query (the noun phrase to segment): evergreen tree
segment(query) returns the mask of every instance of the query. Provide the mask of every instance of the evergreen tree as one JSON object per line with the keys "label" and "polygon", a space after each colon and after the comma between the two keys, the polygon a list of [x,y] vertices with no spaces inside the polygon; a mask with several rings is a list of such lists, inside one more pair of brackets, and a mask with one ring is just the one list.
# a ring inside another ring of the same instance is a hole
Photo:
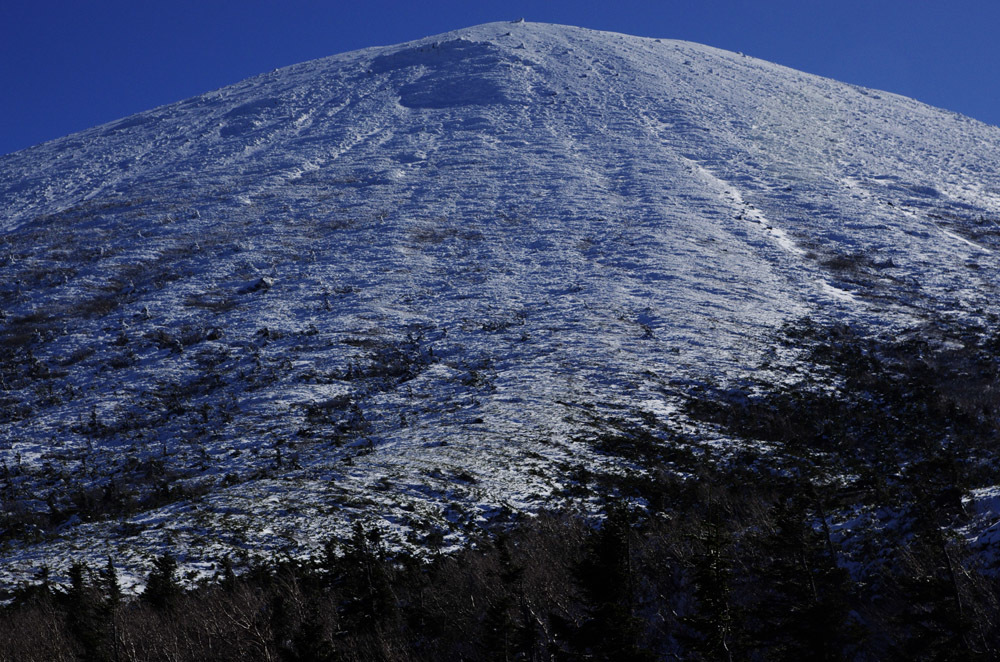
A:
{"label": "evergreen tree", "polygon": [[221,560],[221,573],[217,573],[217,578],[221,587],[226,591],[231,591],[235,589],[237,582],[232,560],[228,555]]}
{"label": "evergreen tree", "polygon": [[169,551],[165,551],[162,555],[156,558],[153,563],[153,568],[148,577],[146,587],[141,597],[158,609],[165,610],[173,607],[182,592],[176,576],[177,562]]}
{"label": "evergreen tree", "polygon": [[708,520],[697,538],[703,551],[693,556],[691,572],[697,609],[681,620],[690,629],[690,633],[682,633],[680,639],[686,643],[695,660],[722,660],[731,661],[740,656],[734,652],[739,650],[737,626],[738,618],[731,596],[732,560],[729,555],[730,537],[720,521],[715,507],[710,507]]}
{"label": "evergreen tree", "polygon": [[70,584],[65,596],[65,605],[67,616],[67,624],[70,632],[82,650],[80,657],[81,662],[105,662],[111,659],[109,649],[109,628],[102,607],[102,600],[98,589],[89,580],[90,572],[82,562],[74,562],[69,570]]}
{"label": "evergreen tree", "polygon": [[119,657],[118,613],[123,598],[121,588],[119,583],[117,569],[109,555],[104,569],[100,572],[100,579],[103,596],[103,603],[101,607],[101,616],[106,628],[109,639],[111,659],[117,661]]}
{"label": "evergreen tree", "polygon": [[354,524],[351,538],[344,546],[338,565],[342,570],[342,589],[349,598],[343,609],[343,616],[359,630],[372,630],[395,613],[395,603],[389,573],[389,565],[380,532],[377,527],[366,527],[359,521]]}
{"label": "evergreen tree", "polygon": [[575,576],[585,610],[585,621],[574,637],[576,647],[583,654],[606,660],[634,660],[654,659],[652,653],[642,647],[644,623],[635,613],[635,590],[631,554],[632,528],[636,520],[626,504],[616,503],[608,507],[603,525],[591,533],[585,545],[583,558],[576,568]]}
{"label": "evergreen tree", "polygon": [[110,555],[105,565],[100,574],[101,587],[105,597],[105,603],[111,609],[117,609],[122,601],[122,593],[118,578],[117,570]]}
{"label": "evergreen tree", "polygon": [[316,614],[310,614],[302,623],[293,637],[293,643],[294,653],[286,655],[284,659],[290,662],[332,662],[337,659],[336,651],[326,635],[324,626]]}
{"label": "evergreen tree", "polygon": [[14,592],[14,606],[42,605],[51,605],[54,596],[51,578],[51,571],[47,565],[43,565],[34,575],[34,581],[30,583],[25,583]]}
{"label": "evergreen tree", "polygon": [[847,658],[847,650],[857,635],[850,631],[848,590],[849,578],[830,556],[827,540],[812,527],[812,518],[801,495],[808,489],[793,485],[790,497],[779,498],[772,511],[773,527],[757,544],[759,557],[759,567],[750,591],[750,609],[756,616],[754,625],[755,645],[768,660],[834,660]]}
{"label": "evergreen tree", "polygon": [[482,643],[487,659],[507,662],[511,660],[532,660],[536,648],[535,633],[526,616],[527,606],[523,583],[524,569],[512,559],[510,538],[506,533],[497,534],[494,544],[499,567],[495,574],[499,584],[486,610]]}
{"label": "evergreen tree", "polygon": [[955,568],[956,563],[948,540],[937,523],[939,515],[923,504],[915,504],[911,510],[911,539],[898,556],[895,570],[899,605],[899,611],[894,619],[897,629],[897,639],[900,643],[895,653],[899,659],[970,660],[985,659],[981,653],[972,646],[972,625],[965,610]]}

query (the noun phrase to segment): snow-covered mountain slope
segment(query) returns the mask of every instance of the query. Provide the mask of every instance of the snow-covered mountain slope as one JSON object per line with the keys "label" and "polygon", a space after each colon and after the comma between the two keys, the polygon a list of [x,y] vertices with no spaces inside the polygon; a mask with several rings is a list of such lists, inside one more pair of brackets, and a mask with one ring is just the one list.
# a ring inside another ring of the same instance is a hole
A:
{"label": "snow-covered mountain slope", "polygon": [[240,551],[308,553],[359,514],[375,515],[413,544],[516,509],[537,507],[561,492],[574,465],[627,471],[576,438],[590,411],[641,411],[671,417],[678,383],[706,378],[738,379],[766,360],[781,373],[769,334],[784,323],[807,315],[902,329],[935,315],[974,321],[997,309],[1000,196],[1000,129],[893,95],[855,87],[700,45],[533,23],[493,23],[391,47],[367,49],[285,68],[209,93],[0,158],[0,449],[4,528],[0,581],[11,583],[79,558],[111,556],[135,574],[166,544],[181,554],[191,572],[211,572],[210,562]]}

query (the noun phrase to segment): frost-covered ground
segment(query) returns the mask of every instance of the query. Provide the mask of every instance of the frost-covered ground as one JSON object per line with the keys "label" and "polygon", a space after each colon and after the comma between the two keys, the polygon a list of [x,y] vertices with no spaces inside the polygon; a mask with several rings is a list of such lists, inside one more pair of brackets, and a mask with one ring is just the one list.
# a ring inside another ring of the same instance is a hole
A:
{"label": "frost-covered ground", "polygon": [[709,47],[542,24],[493,23],[396,46],[358,51],[281,69],[199,96],[0,158],[0,490],[5,514],[0,583],[10,586],[49,566],[110,556],[138,582],[150,557],[169,546],[194,576],[213,574],[212,562],[228,555],[309,553],[360,515],[374,515],[405,544],[419,545],[430,536],[457,543],[463,528],[556,499],[569,479],[566,466],[612,464],[576,438],[590,412],[646,411],[670,417],[680,385],[701,378],[736,379],[767,360],[780,378],[783,360],[769,334],[783,323],[803,317],[849,319],[891,331],[939,317],[980,322],[996,309],[1000,236],[1000,129],[893,95],[851,86]]}

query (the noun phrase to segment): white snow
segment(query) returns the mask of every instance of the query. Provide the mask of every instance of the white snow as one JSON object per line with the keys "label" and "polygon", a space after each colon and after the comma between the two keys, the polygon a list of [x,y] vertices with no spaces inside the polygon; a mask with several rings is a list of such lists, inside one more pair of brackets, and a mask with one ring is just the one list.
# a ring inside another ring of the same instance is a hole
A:
{"label": "white snow", "polygon": [[992,256],[1000,241],[1000,129],[900,97],[851,86],[705,46],[534,23],[492,23],[395,46],[362,50],[297,65],[0,158],[0,332],[8,346],[24,349],[59,376],[21,383],[4,375],[0,457],[8,468],[5,509],[71,508],[70,494],[119,482],[142,497],[159,478],[197,495],[89,521],[68,519],[55,536],[0,547],[0,584],[24,580],[42,563],[64,568],[74,558],[115,554],[123,570],[140,579],[150,556],[169,543],[197,575],[227,553],[308,553],[360,514],[381,518],[403,543],[423,525],[442,528],[456,542],[462,525],[502,507],[537,509],[565,482],[555,467],[561,462],[610,463],[576,439],[585,409],[600,417],[636,407],[663,417],[677,412],[665,392],[672,379],[739,378],[767,358],[774,329],[801,316],[848,318],[901,329],[932,309],[975,320],[998,307],[998,273]]}

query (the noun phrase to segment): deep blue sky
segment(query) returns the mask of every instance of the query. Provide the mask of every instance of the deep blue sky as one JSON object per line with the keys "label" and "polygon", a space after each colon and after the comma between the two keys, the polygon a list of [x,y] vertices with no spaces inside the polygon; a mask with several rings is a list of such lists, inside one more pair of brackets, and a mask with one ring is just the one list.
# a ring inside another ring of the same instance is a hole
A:
{"label": "deep blue sky", "polygon": [[518,19],[569,24],[652,37],[685,39],[733,50],[844,81],[896,92],[1000,126],[1000,3],[984,0],[745,0],[557,0],[546,2],[463,0],[432,2],[361,0],[329,2],[286,0],[282,2],[191,0],[155,2],[108,0],[0,0],[0,154],[214,89],[270,69],[362,47],[391,44],[489,21]]}

